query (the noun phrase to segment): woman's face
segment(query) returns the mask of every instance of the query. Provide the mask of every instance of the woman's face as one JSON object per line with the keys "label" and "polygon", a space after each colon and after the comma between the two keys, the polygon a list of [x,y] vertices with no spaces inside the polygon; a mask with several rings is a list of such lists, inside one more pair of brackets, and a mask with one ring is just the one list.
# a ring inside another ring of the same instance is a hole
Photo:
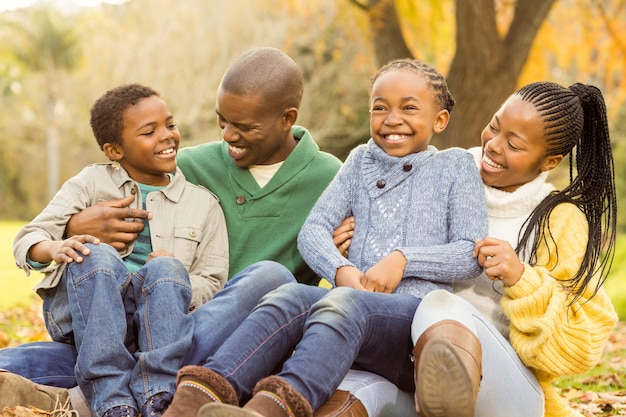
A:
{"label": "woman's face", "polygon": [[483,156],[480,166],[480,174],[485,184],[507,192],[512,192],[521,186],[535,179],[541,172],[554,168],[562,160],[562,156],[546,156],[547,145],[543,121],[534,105],[521,99],[518,95],[512,95],[494,115],[490,123],[486,126],[481,135],[482,151]]}

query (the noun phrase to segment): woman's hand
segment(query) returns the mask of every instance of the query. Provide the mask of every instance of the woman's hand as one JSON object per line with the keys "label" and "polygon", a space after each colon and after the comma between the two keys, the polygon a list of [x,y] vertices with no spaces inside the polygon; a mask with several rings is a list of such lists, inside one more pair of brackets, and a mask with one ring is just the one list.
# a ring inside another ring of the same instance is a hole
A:
{"label": "woman's hand", "polygon": [[476,240],[473,255],[484,269],[486,274],[489,279],[502,281],[505,286],[513,286],[519,281],[524,271],[524,266],[517,254],[508,241],[501,240],[487,237],[487,238]]}
{"label": "woman's hand", "polygon": [[392,293],[396,288],[402,279],[407,262],[405,256],[398,250],[392,252],[366,271],[361,281],[366,290],[376,292]]}

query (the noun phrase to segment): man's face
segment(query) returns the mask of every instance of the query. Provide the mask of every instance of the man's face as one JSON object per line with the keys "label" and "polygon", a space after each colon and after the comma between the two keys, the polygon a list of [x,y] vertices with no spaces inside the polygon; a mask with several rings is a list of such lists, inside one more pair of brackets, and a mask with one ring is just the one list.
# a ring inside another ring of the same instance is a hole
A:
{"label": "man's face", "polygon": [[237,166],[241,168],[248,168],[254,165],[268,165],[277,163],[285,160],[293,148],[293,138],[291,132],[291,126],[282,110],[278,111],[275,106],[269,105],[263,98],[261,94],[243,95],[236,95],[219,88],[217,97],[216,110],[218,124],[222,131],[222,137],[229,145],[229,154]]}

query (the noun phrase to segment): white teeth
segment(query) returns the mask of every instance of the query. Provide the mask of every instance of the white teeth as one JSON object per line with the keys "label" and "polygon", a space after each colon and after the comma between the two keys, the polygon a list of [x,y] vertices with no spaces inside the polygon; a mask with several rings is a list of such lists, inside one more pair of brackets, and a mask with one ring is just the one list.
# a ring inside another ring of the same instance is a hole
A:
{"label": "white teeth", "polygon": [[159,154],[170,154],[175,152],[174,148],[171,148],[167,149],[163,151],[159,152]]}
{"label": "white teeth", "polygon": [[404,139],[408,137],[408,135],[392,134],[390,135],[386,135],[386,139],[392,141],[400,140]]}
{"label": "white teeth", "polygon": [[232,153],[236,154],[240,154],[244,152],[246,148],[240,147],[236,147],[232,145],[229,145],[229,149]]}
{"label": "white teeth", "polygon": [[496,163],[492,160],[486,156],[483,157],[483,162],[488,166],[495,169],[502,169],[505,167]]}

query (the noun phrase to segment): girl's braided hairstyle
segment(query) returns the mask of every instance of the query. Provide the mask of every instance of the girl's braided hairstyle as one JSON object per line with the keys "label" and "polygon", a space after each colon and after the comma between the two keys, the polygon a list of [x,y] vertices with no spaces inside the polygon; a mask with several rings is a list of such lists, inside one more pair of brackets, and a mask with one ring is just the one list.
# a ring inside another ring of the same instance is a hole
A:
{"label": "girl's braided hairstyle", "polygon": [[435,93],[435,98],[441,109],[444,109],[451,113],[455,103],[455,101],[450,92],[443,76],[436,70],[432,67],[420,61],[413,59],[405,58],[391,61],[380,68],[371,78],[370,89],[378,78],[384,73],[395,70],[409,70],[423,76]]}
{"label": "girl's braided hairstyle", "polygon": [[[534,105],[543,121],[547,146],[546,155],[570,155],[570,183],[564,190],[554,192],[544,199],[534,210],[524,224],[523,232],[516,251],[521,253],[531,239],[530,264],[537,263],[537,249],[540,243],[552,239],[549,226],[549,216],[556,205],[567,202],[576,205],[586,216],[589,228],[589,236],[583,261],[575,275],[568,280],[566,285],[573,293],[572,304],[582,296],[595,274],[600,274],[593,293],[597,292],[604,281],[613,261],[616,233],[616,202],[613,161],[605,103],[600,90],[593,86],[578,83],[567,88],[551,82],[536,82],[525,86],[515,93],[523,100]],[[574,174],[574,159],[576,170]]]}

